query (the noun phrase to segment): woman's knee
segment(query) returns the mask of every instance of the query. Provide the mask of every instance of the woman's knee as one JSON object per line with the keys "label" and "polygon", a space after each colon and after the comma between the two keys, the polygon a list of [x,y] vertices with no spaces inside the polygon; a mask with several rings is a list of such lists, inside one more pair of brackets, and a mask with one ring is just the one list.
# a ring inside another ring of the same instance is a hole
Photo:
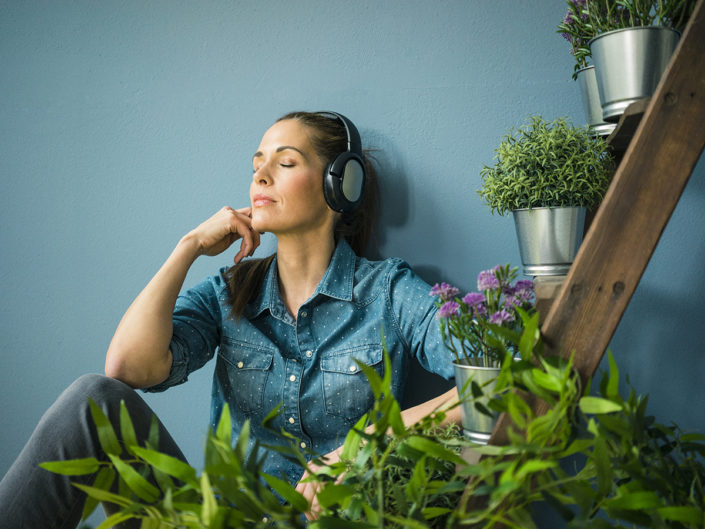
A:
{"label": "woman's knee", "polygon": [[130,386],[118,380],[99,374],[85,374],[77,379],[65,390],[60,399],[88,405],[89,399],[91,399],[102,407],[107,404],[118,403],[122,400],[133,400],[135,397],[140,398]]}

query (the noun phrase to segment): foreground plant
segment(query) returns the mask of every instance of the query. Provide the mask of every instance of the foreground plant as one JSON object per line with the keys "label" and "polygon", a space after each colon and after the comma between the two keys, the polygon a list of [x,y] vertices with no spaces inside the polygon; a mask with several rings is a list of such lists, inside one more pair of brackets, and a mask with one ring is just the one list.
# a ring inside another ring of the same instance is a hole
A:
{"label": "foreground plant", "polygon": [[[702,528],[705,524],[705,434],[684,434],[675,426],[662,426],[646,414],[647,399],[631,391],[626,399],[620,395],[618,370],[612,356],[595,396],[583,388],[570,360],[545,356],[540,339],[536,341],[537,319],[520,312],[525,324],[523,333],[497,326],[496,331],[520,350],[519,360],[503,363],[497,383],[503,390],[490,400],[489,407],[511,416],[508,446],[477,446],[457,435],[454,427],[442,427],[446,413],[440,409],[412,426],[404,426],[399,404],[392,395],[389,357],[385,354],[385,375],[381,378],[374,369],[362,365],[376,398],[373,407],[347,435],[340,460],[327,466],[321,458],[312,461],[323,466],[308,479],[318,483],[321,516],[309,525],[312,529],[345,528],[364,529],[402,527],[417,529],[465,526],[536,529],[537,503],[560,514],[568,528]],[[310,509],[304,498],[287,482],[261,472],[262,445],[247,453],[248,429],[231,446],[229,413],[222,414],[217,430],[208,436],[205,468],[200,475],[193,467],[153,450],[153,436],[145,448],[136,445],[126,409],[120,422],[125,449],[121,451],[115,433],[96,405],[92,407],[102,446],[108,455],[108,461],[80,460],[43,464],[44,468],[69,475],[97,474],[93,487],[80,486],[92,498],[86,514],[100,501],[109,501],[122,509],[99,526],[103,529],[130,518],[140,518],[144,528],[192,527],[199,528],[304,527],[302,513]],[[306,466],[307,457],[292,438],[283,437],[281,446],[265,448],[281,450]],[[537,417],[529,403],[536,398],[546,403],[549,411]],[[462,457],[469,450],[479,451],[484,458],[472,465]],[[120,482],[117,493],[110,492],[114,477]]]}

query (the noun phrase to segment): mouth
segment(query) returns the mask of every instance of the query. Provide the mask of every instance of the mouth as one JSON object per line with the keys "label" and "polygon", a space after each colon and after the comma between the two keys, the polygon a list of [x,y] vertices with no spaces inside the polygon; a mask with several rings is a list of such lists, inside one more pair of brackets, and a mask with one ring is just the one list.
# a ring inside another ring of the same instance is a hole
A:
{"label": "mouth", "polygon": [[273,204],[275,201],[270,197],[266,195],[259,194],[252,196],[252,207],[261,207]]}

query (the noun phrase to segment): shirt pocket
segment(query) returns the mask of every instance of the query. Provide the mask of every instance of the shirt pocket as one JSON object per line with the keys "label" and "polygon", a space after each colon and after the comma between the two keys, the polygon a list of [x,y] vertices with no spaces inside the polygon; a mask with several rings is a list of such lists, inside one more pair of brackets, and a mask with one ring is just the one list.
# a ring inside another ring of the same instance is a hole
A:
{"label": "shirt pocket", "polygon": [[321,359],[321,366],[323,385],[324,408],[327,414],[343,418],[350,422],[356,421],[374,405],[374,395],[367,379],[356,360],[374,368],[382,377],[383,371],[383,350],[380,344],[358,346],[343,350],[339,350],[334,353]]}
{"label": "shirt pocket", "polygon": [[233,401],[243,412],[249,413],[258,411],[263,407],[266,383],[272,369],[274,352],[265,348],[252,346],[240,342],[222,343],[218,353],[225,361],[227,368],[227,376],[230,389],[228,399],[232,405]]}

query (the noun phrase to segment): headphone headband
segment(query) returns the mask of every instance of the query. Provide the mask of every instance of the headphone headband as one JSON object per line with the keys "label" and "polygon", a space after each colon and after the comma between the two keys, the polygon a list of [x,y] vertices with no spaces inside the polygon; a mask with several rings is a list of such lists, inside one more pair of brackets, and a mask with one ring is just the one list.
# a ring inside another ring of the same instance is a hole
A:
{"label": "headphone headband", "polygon": [[342,123],[346,131],[347,143],[347,151],[354,153],[361,157],[362,157],[361,139],[358,131],[353,122],[343,115],[332,111],[321,111],[315,113],[320,115],[329,117]]}

